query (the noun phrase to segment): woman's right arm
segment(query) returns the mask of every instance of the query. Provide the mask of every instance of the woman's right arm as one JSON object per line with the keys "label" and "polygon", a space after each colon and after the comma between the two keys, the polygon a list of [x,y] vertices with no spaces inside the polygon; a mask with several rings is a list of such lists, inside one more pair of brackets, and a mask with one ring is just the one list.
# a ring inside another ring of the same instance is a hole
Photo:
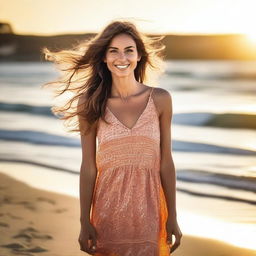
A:
{"label": "woman's right arm", "polygon": [[[94,188],[96,180],[97,175],[97,171],[95,159],[96,147],[96,125],[94,125],[91,130],[87,135],[81,135],[82,159],[80,170],[80,218],[81,226],[90,222],[90,212],[92,203]],[[84,120],[79,119],[79,123],[80,129],[85,129],[83,128],[87,126]],[[81,99],[78,100],[78,106],[82,103]]]}
{"label": "woman's right arm", "polygon": [[91,208],[94,189],[95,184],[97,175],[97,171],[95,161],[95,130],[93,130],[87,135],[81,135],[82,157],[82,161],[80,169],[80,219],[81,225],[85,224],[89,222],[90,222],[90,212]]}
{"label": "woman's right arm", "polygon": [[[88,253],[92,255],[96,252],[97,248],[97,232],[95,228],[90,221],[90,214],[95,184],[97,176],[97,171],[95,158],[96,148],[96,131],[97,123],[95,123],[89,132],[85,135],[81,134],[82,160],[80,171],[80,218],[81,228],[79,236],[78,241],[80,245],[80,250]],[[80,131],[84,129],[88,125],[86,125],[85,121],[79,118]],[[79,98],[78,105],[78,111],[81,110],[79,106],[83,101]]]}
{"label": "woman's right arm", "polygon": [[92,255],[96,252],[97,246],[97,232],[95,228],[90,221],[90,213],[95,183],[97,175],[97,171],[95,161],[95,129],[92,129],[88,135],[81,135],[82,155],[82,160],[80,172],[80,218],[81,228],[79,237],[78,241],[80,245],[80,250],[81,250]]}

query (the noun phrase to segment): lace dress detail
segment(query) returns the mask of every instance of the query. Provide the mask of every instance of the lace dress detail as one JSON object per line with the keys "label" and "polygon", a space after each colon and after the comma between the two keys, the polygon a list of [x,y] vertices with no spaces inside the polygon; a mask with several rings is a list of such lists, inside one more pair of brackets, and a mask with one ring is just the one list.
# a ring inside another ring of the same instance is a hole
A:
{"label": "lace dress detail", "polygon": [[100,119],[97,130],[97,139],[96,162],[98,173],[95,185],[91,211],[91,222],[94,226],[98,234],[97,243],[97,252],[93,255],[98,256],[165,256],[170,255],[168,244],[166,242],[166,231],[165,226],[167,218],[167,208],[160,178],[160,131],[158,115],[151,95],[153,90],[152,87],[146,107],[132,128],[129,128],[119,121],[109,108],[106,108],[106,120],[110,122],[109,125]]}

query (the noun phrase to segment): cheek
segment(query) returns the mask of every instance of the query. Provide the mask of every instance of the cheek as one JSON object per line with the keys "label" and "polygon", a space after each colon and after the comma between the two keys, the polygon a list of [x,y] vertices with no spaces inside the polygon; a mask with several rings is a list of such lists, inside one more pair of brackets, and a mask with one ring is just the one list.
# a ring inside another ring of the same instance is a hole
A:
{"label": "cheek", "polygon": [[114,58],[110,56],[109,55],[106,59],[107,62],[112,63],[110,62],[114,61],[115,58]]}
{"label": "cheek", "polygon": [[128,57],[131,61],[136,62],[137,62],[137,57],[138,59],[137,55],[133,55],[129,57]]}

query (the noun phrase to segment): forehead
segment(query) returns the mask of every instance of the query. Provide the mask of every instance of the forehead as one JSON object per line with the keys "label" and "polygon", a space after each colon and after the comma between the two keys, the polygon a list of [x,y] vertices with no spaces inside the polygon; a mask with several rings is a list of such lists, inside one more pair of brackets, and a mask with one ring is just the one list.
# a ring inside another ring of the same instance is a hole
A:
{"label": "forehead", "polygon": [[133,38],[130,36],[126,34],[120,34],[116,36],[111,40],[111,42],[109,46],[117,46],[115,47],[121,46],[119,47],[126,46],[136,46],[136,44]]}

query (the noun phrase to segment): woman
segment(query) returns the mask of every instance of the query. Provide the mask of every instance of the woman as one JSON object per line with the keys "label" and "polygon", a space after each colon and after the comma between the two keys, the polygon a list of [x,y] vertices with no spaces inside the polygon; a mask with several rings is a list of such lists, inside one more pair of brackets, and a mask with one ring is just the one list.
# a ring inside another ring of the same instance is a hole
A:
{"label": "woman", "polygon": [[[155,41],[138,31],[133,23],[126,21],[114,21],[92,39],[80,44],[74,49],[54,53],[44,48],[44,53],[57,64],[71,65],[64,70],[63,80],[52,82],[65,87],[59,94],[69,91],[76,93],[65,106],[56,106],[52,108],[53,112],[62,114],[61,119],[69,121],[69,127],[73,120],[74,131],[79,131],[81,136],[82,154],[82,160],[80,172],[80,183],[81,229],[79,237],[80,249],[92,255],[100,256],[108,256],[112,255],[121,256],[131,255],[142,256],[164,256],[169,255],[179,246],[182,235],[177,222],[176,205],[176,180],[175,169],[171,153],[171,140],[170,127],[172,115],[172,101],[171,96],[167,90],[151,87],[143,83],[156,69],[159,75],[163,61],[160,54],[165,47],[159,44],[159,38]],[[172,235],[175,235],[175,244],[172,243]]]}

